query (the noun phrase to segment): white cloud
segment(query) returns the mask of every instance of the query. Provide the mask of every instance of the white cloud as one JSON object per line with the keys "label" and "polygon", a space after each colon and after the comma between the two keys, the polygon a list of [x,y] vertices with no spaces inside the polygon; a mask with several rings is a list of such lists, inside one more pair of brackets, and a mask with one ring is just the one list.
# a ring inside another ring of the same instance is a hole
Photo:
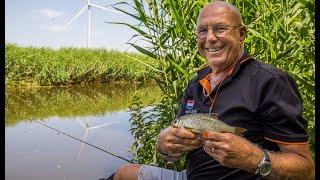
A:
{"label": "white cloud", "polygon": [[62,15],[63,14],[62,12],[51,9],[46,9],[48,8],[39,10],[39,13],[44,16],[50,18],[54,18]]}

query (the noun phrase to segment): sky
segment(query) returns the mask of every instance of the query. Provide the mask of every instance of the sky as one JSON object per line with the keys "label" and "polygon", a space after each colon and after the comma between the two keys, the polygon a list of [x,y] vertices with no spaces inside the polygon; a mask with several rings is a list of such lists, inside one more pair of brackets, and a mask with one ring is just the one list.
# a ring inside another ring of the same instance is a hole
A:
{"label": "sky", "polygon": [[[63,47],[87,47],[87,34],[88,12],[86,9],[73,23],[66,27],[64,26],[87,4],[86,0],[5,0],[5,43],[14,43],[23,46],[50,47],[50,48],[57,49]],[[124,51],[135,52],[136,50],[126,43],[135,33],[134,31],[123,25],[111,24],[106,23],[105,21],[117,22],[136,23],[136,20],[122,13],[116,13],[92,7],[91,10],[91,48],[103,48]],[[119,0],[91,0],[91,2],[97,5],[106,7],[114,10],[110,5],[119,2]],[[120,6],[130,13],[133,10],[122,6]]]}

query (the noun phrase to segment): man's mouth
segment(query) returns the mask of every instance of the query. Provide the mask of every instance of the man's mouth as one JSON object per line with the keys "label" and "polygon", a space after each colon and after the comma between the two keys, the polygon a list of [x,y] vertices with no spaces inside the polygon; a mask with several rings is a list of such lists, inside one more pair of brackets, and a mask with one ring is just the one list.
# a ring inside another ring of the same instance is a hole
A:
{"label": "man's mouth", "polygon": [[224,46],[217,48],[205,48],[207,51],[212,52],[216,52],[222,49]]}

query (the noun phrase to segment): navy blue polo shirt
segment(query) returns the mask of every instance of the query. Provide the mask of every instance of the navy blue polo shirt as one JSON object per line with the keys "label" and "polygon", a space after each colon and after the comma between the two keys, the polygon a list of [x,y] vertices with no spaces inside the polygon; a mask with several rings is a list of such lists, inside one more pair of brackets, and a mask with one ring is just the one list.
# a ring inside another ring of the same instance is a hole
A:
{"label": "navy blue polo shirt", "polygon": [[[279,147],[276,143],[293,144],[306,144],[308,140],[307,127],[307,122],[302,116],[303,105],[297,86],[293,78],[288,74],[272,66],[256,60],[245,53],[228,75],[222,82],[220,87],[215,87],[211,93],[208,93],[212,100],[216,94],[213,108],[213,112],[219,114],[219,119],[230,125],[244,128],[248,130],[244,133],[244,137],[253,143],[260,145],[262,148],[274,151],[280,151]],[[225,167],[206,153],[202,148],[188,152],[186,162],[187,176],[189,180],[220,179],[261,179],[261,177],[243,170]],[[207,66],[198,71],[197,76],[191,80],[183,94],[179,111],[177,117],[190,113],[208,113],[212,102],[209,97],[204,95],[207,91],[210,92],[206,86],[205,80],[211,72],[211,68]]]}

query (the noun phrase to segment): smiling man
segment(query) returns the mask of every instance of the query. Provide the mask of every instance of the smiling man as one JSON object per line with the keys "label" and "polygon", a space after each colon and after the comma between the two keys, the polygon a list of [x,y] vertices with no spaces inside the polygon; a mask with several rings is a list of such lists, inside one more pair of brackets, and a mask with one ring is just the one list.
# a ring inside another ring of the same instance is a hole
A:
{"label": "smiling man", "polygon": [[186,170],[179,172],[147,165],[130,164],[120,167],[116,173],[114,179],[165,180],[188,180],[225,179],[253,180],[265,178],[270,179],[315,179],[314,164],[308,145],[307,122],[302,116],[302,101],[296,85],[292,77],[286,73],[272,66],[253,59],[250,55],[244,52],[243,44],[246,34],[246,28],[242,23],[241,16],[237,8],[227,2],[215,1],[203,8],[199,16],[196,31],[199,52],[208,61],[208,66],[201,69],[185,90],[177,117],[192,113],[213,113],[218,114],[219,119],[230,125],[244,128],[248,130],[241,136],[232,133],[207,131],[203,132],[201,138],[181,127],[171,126],[161,131],[157,139],[156,147],[160,155],[167,161],[176,161],[182,154],[187,153]]}
{"label": "smiling man", "polygon": [[242,20],[238,10],[234,7],[228,4],[221,2],[220,3],[216,2],[208,5],[207,7],[202,10],[198,18],[197,29],[198,48],[201,55],[205,58],[215,74],[222,72],[233,65],[241,56],[243,52],[243,43],[246,33],[245,27],[241,25]]}

